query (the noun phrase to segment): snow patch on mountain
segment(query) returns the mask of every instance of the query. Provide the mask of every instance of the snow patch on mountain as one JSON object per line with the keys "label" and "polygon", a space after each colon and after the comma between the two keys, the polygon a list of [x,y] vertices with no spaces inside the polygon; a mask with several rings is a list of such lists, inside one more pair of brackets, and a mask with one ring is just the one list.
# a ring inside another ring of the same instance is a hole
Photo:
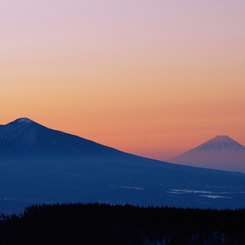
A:
{"label": "snow patch on mountain", "polygon": [[29,123],[34,122],[28,118],[24,117],[22,118],[18,118],[20,119],[15,120],[15,122],[22,123]]}
{"label": "snow patch on mountain", "polygon": [[233,150],[245,150],[245,147],[240,144],[232,139],[228,136],[224,135],[220,136],[217,136],[210,140],[197,147],[194,149],[192,150],[199,151],[216,151]]}

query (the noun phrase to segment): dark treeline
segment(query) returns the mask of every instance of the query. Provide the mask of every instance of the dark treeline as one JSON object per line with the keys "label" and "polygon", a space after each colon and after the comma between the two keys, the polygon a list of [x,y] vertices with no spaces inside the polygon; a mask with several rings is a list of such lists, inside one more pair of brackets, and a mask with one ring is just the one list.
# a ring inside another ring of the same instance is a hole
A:
{"label": "dark treeline", "polygon": [[225,244],[234,245],[245,244],[245,209],[235,210],[216,210],[186,209],[163,207],[140,207],[128,205],[117,205],[99,204],[95,203],[93,204],[71,204],[37,205],[31,206],[26,208],[23,214],[8,216],[1,215],[0,230],[0,244],[9,245],[23,244],[48,245],[65,244],[69,245],[82,244],[91,244],[106,245],[113,244],[122,245],[126,244],[165,245],[213,245]]}

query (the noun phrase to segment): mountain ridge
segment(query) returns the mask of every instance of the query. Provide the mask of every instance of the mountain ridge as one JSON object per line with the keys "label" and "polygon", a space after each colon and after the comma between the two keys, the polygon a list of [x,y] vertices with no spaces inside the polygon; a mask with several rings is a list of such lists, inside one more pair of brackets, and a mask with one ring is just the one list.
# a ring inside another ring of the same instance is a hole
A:
{"label": "mountain ridge", "polygon": [[0,154],[4,154],[4,151],[12,156],[16,155],[16,157],[27,154],[28,155],[39,154],[40,156],[49,155],[61,154],[66,155],[72,155],[77,156],[86,154],[90,155],[95,153],[99,154],[101,148],[111,154],[114,152],[122,152],[111,147],[108,147],[90,140],[71,134],[67,133],[57,130],[48,128],[27,118],[19,118],[9,123],[4,125],[0,125]]}

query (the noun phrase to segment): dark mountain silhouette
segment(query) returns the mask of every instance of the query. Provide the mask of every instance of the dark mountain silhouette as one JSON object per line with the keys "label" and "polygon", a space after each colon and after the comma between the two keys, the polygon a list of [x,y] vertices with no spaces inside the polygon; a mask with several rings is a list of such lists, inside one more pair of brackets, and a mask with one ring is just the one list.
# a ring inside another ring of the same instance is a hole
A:
{"label": "dark mountain silhouette", "polygon": [[187,165],[191,166],[208,168],[224,170],[233,171],[238,171],[245,172],[245,147],[227,136],[217,136],[212,139],[195,148],[184,153],[176,157],[170,159],[167,161],[174,163]]}
{"label": "dark mountain silhouette", "polygon": [[24,207],[36,203],[102,202],[113,204],[128,204],[146,206],[150,205],[159,206],[191,207],[208,208],[240,208],[245,206],[245,174],[204,169],[184,166],[145,158],[126,153],[91,141],[77,136],[65,133],[45,127],[27,118],[21,118],[5,125],[0,125],[0,213],[22,212]]}
{"label": "dark mountain silhouette", "polygon": [[50,129],[43,126],[27,118],[21,118],[5,125],[0,125],[0,155],[2,156],[29,157],[33,156],[38,157],[63,156],[76,157],[80,156],[108,155],[119,154],[119,151],[115,150],[115,149],[98,144],[89,140],[84,139],[77,136]]}

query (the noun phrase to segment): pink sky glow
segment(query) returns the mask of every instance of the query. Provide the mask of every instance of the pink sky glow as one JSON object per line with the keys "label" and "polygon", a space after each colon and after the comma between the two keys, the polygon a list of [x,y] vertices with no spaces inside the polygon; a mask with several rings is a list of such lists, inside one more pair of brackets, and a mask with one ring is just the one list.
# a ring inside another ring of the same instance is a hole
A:
{"label": "pink sky glow", "polygon": [[232,1],[196,0],[183,1],[109,0],[80,0],[24,1],[10,0],[1,2],[0,7],[0,87],[0,124],[5,124],[19,117],[27,117],[48,127],[74,134],[128,152],[148,157],[166,160],[196,146],[217,135],[228,135],[245,146],[245,74],[244,70],[245,58],[245,0]]}

